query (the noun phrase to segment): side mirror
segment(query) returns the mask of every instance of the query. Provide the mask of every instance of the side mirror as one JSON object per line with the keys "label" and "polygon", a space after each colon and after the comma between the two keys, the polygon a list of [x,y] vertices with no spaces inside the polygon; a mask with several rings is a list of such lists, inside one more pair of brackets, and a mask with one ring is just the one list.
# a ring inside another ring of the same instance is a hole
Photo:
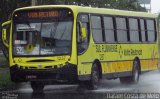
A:
{"label": "side mirror", "polygon": [[2,24],[2,37],[1,40],[2,38],[2,42],[8,49],[9,45],[9,41],[10,29],[11,21],[8,21]]}
{"label": "side mirror", "polygon": [[3,29],[2,32],[2,38],[4,42],[6,39],[6,34],[7,30],[5,29]]}
{"label": "side mirror", "polygon": [[79,22],[80,24],[81,38],[81,40],[84,41],[85,40],[87,36],[86,29],[87,28],[83,27],[81,22]]}

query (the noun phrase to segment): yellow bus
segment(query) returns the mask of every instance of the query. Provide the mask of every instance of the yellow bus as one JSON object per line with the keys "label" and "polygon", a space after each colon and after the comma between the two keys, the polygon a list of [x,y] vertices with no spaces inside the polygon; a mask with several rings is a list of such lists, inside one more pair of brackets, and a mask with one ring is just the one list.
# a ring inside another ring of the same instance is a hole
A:
{"label": "yellow bus", "polygon": [[49,83],[61,83],[59,84],[67,83],[72,84],[74,83],[85,84],[87,88],[92,89],[96,89],[101,79],[111,79],[120,78],[120,83],[138,83],[139,75],[144,72],[157,69],[158,63],[158,44],[157,17],[156,15],[142,12],[125,11],[112,9],[98,8],[64,5],[47,5],[43,6],[37,6],[21,8],[15,10],[12,15],[11,20],[8,21],[2,24],[3,29],[2,32],[3,51],[8,59],[9,63],[11,77],[12,81],[17,82],[24,82],[31,81],[31,86],[34,91],[39,90],[43,90],[44,86]]}

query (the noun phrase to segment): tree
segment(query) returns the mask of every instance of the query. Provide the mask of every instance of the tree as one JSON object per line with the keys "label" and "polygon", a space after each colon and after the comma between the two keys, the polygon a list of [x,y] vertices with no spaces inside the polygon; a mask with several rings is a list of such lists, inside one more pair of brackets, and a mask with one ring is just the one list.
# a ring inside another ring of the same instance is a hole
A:
{"label": "tree", "polygon": [[1,24],[5,21],[9,20],[11,16],[13,11],[17,8],[27,6],[31,5],[30,4],[30,0],[25,0],[25,3],[24,0],[1,0],[0,7],[0,34],[1,32]]}
{"label": "tree", "polygon": [[[61,4],[72,5],[89,6],[103,8],[110,8],[126,10],[142,11],[146,11],[146,9],[140,6],[137,2],[137,0],[37,0],[37,5],[48,5],[46,4],[50,5],[50,4],[54,5]],[[1,23],[7,20],[12,13],[14,9],[21,7],[27,6],[31,5],[31,0],[1,0],[0,7],[0,12],[1,18],[0,23]]]}
{"label": "tree", "polygon": [[20,7],[29,6],[30,4],[30,0],[25,0],[25,3],[24,0],[1,0],[0,7],[0,12],[1,18],[0,23],[1,23],[9,19],[12,14],[13,10],[15,10],[15,9]]}

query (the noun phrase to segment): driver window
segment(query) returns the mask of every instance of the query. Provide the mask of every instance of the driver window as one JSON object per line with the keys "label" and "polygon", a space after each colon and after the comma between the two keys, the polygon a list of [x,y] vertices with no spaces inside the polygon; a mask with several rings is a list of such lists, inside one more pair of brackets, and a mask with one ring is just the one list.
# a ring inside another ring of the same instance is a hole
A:
{"label": "driver window", "polygon": [[[78,21],[77,22],[80,22],[78,23],[77,23],[77,44],[78,46],[77,45],[78,49],[78,54],[80,54],[84,52],[88,47],[89,43],[89,19],[87,14],[80,14],[78,17]],[[81,37],[81,33],[80,29],[81,31],[80,27],[81,28],[80,24],[79,23],[83,24],[82,25],[82,27],[85,27],[86,31],[86,36],[85,40],[80,39],[83,37]]]}

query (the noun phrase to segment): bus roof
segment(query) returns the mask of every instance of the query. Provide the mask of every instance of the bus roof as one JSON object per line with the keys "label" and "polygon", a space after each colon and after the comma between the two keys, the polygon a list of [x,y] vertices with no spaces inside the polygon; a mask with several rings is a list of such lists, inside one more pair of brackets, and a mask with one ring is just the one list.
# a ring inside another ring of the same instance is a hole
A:
{"label": "bus roof", "polygon": [[69,8],[75,11],[85,13],[91,13],[100,14],[115,15],[125,16],[138,17],[146,17],[151,18],[155,18],[159,17],[155,14],[144,12],[129,11],[125,10],[112,9],[106,8],[99,8],[87,7],[72,5],[44,5],[40,6],[34,6],[19,8],[14,11],[20,10],[31,9],[35,8],[33,9],[46,8],[54,8],[54,7],[58,8],[62,7],[65,8]]}

